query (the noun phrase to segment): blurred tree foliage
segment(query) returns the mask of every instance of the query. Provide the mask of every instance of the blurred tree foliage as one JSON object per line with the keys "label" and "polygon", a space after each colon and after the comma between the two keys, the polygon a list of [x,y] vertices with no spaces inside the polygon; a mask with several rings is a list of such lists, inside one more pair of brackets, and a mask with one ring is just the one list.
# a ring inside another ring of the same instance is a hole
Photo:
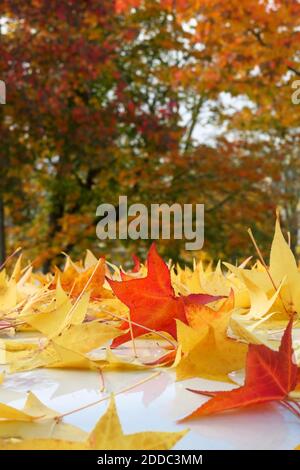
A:
{"label": "blurred tree foliage", "polygon": [[[263,250],[271,240],[275,206],[281,206],[287,229],[292,233],[295,247],[298,231],[297,208],[300,194],[299,171],[299,111],[291,100],[291,83],[300,73],[299,41],[300,31],[300,5],[297,1],[221,0],[73,0],[2,0],[0,8],[1,27],[0,46],[0,78],[7,83],[7,105],[1,106],[0,125],[1,138],[0,155],[0,219],[5,221],[6,244],[8,253],[21,244],[35,264],[48,269],[53,262],[59,263],[62,250],[79,257],[86,248],[107,254],[108,259],[122,261],[127,251],[143,252],[148,241],[111,241],[99,245],[95,231],[97,206],[104,202],[118,204],[119,195],[128,195],[128,203],[204,203],[206,207],[204,248],[210,255],[238,259],[249,255],[248,225],[254,229],[259,244]],[[184,251],[184,243],[162,241],[159,246],[167,257],[190,260],[195,253]],[[196,138],[205,119],[221,130],[213,143],[199,143]],[[1,258],[5,256],[0,242]]]}

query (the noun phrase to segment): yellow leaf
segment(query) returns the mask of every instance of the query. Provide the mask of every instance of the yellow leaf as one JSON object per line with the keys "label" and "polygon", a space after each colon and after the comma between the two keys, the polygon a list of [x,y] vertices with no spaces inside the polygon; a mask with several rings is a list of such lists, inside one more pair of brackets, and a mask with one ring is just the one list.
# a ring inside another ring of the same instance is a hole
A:
{"label": "yellow leaf", "polygon": [[251,304],[250,310],[246,316],[248,318],[259,319],[268,313],[274,304],[278,296],[281,289],[283,280],[278,287],[278,288],[271,298],[268,298],[265,292],[259,287],[249,279],[241,273],[241,275],[248,290],[250,298]]}
{"label": "yellow leaf", "polygon": [[105,364],[105,360],[99,361],[91,360],[86,354],[103,345],[120,334],[119,330],[103,323],[95,322],[90,322],[84,324],[76,325],[72,325],[58,336],[54,337],[49,343],[40,348],[37,345],[33,344],[5,342],[6,346],[6,363],[10,363],[10,372],[30,370],[41,367],[50,368],[59,368],[96,369]]}
{"label": "yellow leaf", "polygon": [[3,439],[3,442],[14,442],[17,438],[17,443],[22,439],[33,439],[37,438],[42,439],[70,439],[74,441],[82,441],[87,438],[87,433],[76,427],[65,423],[58,422],[53,419],[49,419],[38,422],[36,421],[29,422],[13,421],[0,421],[0,440]]}
{"label": "yellow leaf", "polygon": [[201,377],[214,380],[229,381],[228,374],[233,371],[240,369],[244,367],[248,346],[228,337],[227,332],[228,327],[233,305],[233,295],[231,294],[218,311],[214,311],[208,307],[191,305],[187,309],[187,318],[193,324],[194,328],[184,325],[178,321],[178,342],[182,346],[183,356],[176,370],[177,380],[183,380],[194,377]]}
{"label": "yellow leaf", "polygon": [[279,220],[277,217],[276,223],[275,232],[270,255],[270,274],[276,286],[279,286],[286,276],[287,280],[287,290],[284,299],[286,308],[289,309],[291,305],[300,315],[300,291],[299,287],[300,283],[300,274],[297,267],[296,261],[292,252],[282,233]]}
{"label": "yellow leaf", "polygon": [[80,442],[76,442],[71,440],[45,439],[0,439],[0,450],[7,450],[76,450],[74,449],[83,450],[169,450],[189,431],[173,432],[142,432],[128,435],[124,434],[121,425],[117,412],[114,399],[111,399],[109,406],[106,412],[100,419],[86,440]]}
{"label": "yellow leaf", "polygon": [[0,404],[0,414],[2,419],[0,421],[0,438],[11,441],[16,440],[32,438],[49,438],[64,439],[68,438],[77,441],[82,441],[87,438],[87,434],[82,430],[71,425],[60,422],[55,419],[61,414],[53,410],[44,405],[34,394],[30,392],[27,397],[25,404],[22,410],[18,410],[12,407],[6,405]]}
{"label": "yellow leaf", "polygon": [[[247,350],[247,345],[238,342],[232,339],[216,335],[212,327],[207,327],[206,335],[202,335],[200,341],[187,353],[183,357],[176,369],[177,380],[183,380],[195,377],[201,377],[212,380],[217,380],[227,382],[231,381],[228,377],[228,373],[244,368]],[[188,327],[186,334],[190,335],[192,329]],[[183,339],[179,337],[179,342]]]}
{"label": "yellow leaf", "polygon": [[41,417],[46,418],[44,417],[51,418],[56,417],[60,414],[59,413],[51,409],[46,406],[31,392],[29,392],[24,406],[23,411],[29,415],[36,418]]}
{"label": "yellow leaf", "polygon": [[79,353],[87,353],[105,344],[120,334],[120,330],[103,323],[96,321],[71,326],[60,335],[52,340],[57,344],[62,346],[68,349],[73,350]]}
{"label": "yellow leaf", "polygon": [[0,272],[0,317],[2,312],[12,308],[16,306],[17,302],[17,294],[16,283],[14,279],[7,280],[5,270],[4,270]]}
{"label": "yellow leaf", "polygon": [[147,366],[141,362],[134,358],[135,359],[129,359],[122,357],[118,356],[112,352],[111,348],[107,348],[106,351],[106,360],[105,369],[109,369],[132,370],[144,370],[148,367],[150,367],[151,366]]}
{"label": "yellow leaf", "polygon": [[279,220],[277,218],[270,256],[270,266],[266,269],[259,261],[253,269],[241,269],[227,263],[224,263],[243,283],[248,291],[251,299],[251,306],[249,316],[255,319],[261,318],[268,313],[274,313],[273,319],[280,320],[285,320],[292,314],[296,312],[300,315],[300,290],[298,286],[300,285],[300,276],[294,256],[282,233]]}
{"label": "yellow leaf", "polygon": [[11,279],[17,282],[19,281],[22,275],[22,253],[18,258],[13,270],[13,272],[11,276]]}
{"label": "yellow leaf", "polygon": [[176,320],[178,341],[181,347],[183,354],[186,354],[193,350],[193,349],[199,342],[208,332],[207,326],[203,326],[202,330],[192,328],[179,320]]}
{"label": "yellow leaf", "polygon": [[93,361],[83,354],[67,348],[53,342],[40,351],[34,351],[33,353],[29,353],[21,359],[19,358],[15,361],[10,363],[10,372],[15,372],[26,371],[41,367],[46,368],[92,370],[97,369],[103,365],[106,361]]}
{"label": "yellow leaf", "polygon": [[82,296],[79,302],[73,308],[70,315],[69,321],[71,325],[80,325],[84,321],[87,311],[89,304],[90,298],[90,294],[89,292],[85,292]]}
{"label": "yellow leaf", "polygon": [[35,418],[34,417],[20,410],[14,408],[8,405],[1,403],[0,404],[0,419],[16,420],[21,421],[31,421]]}
{"label": "yellow leaf", "polygon": [[56,300],[54,309],[51,307],[48,311],[36,313],[24,316],[23,319],[34,328],[38,331],[42,333],[50,339],[59,335],[69,324],[79,324],[84,320],[89,302],[89,294],[85,293],[75,307],[72,306],[72,302],[62,288],[58,282],[56,290]]}
{"label": "yellow leaf", "polygon": [[93,430],[90,434],[88,440],[89,447],[93,449],[106,450],[104,449],[111,450],[166,450],[170,449],[188,432],[186,431],[172,433],[162,432],[142,432],[134,434],[126,435],[123,432],[117,412],[114,399],[111,399],[109,406],[105,414],[98,422]]}
{"label": "yellow leaf", "polygon": [[[230,327],[233,333],[238,339],[242,339],[248,343],[255,344],[263,344],[268,347],[276,349],[276,346],[278,346],[279,341],[274,342],[268,339],[268,329],[260,330],[257,329],[261,321],[255,321],[247,320],[244,315],[233,314],[230,320]],[[268,317],[266,317],[266,324],[268,320]]]}
{"label": "yellow leaf", "polygon": [[87,250],[85,259],[84,261],[84,265],[85,269],[88,269],[94,266],[98,263],[98,260],[93,253],[89,250]]}
{"label": "yellow leaf", "polygon": [[[85,355],[73,350],[64,347],[58,344],[54,343],[50,346],[52,346],[55,352],[56,356],[53,356],[54,360],[53,362],[49,362],[45,367],[52,368],[76,369],[80,369],[82,370],[87,369],[93,370],[99,368],[100,366],[97,362],[90,359]],[[100,361],[101,366],[104,362]]]}

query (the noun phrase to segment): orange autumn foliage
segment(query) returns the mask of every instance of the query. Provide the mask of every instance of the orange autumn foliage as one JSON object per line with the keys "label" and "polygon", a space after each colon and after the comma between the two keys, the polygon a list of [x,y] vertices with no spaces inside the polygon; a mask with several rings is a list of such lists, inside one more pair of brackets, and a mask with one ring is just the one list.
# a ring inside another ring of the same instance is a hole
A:
{"label": "orange autumn foliage", "polygon": [[186,315],[188,323],[191,327],[196,329],[200,329],[206,326],[209,326],[219,320],[224,322],[229,321],[234,304],[234,293],[232,289],[229,296],[228,299],[226,299],[218,310],[214,310],[206,305],[199,305],[191,304],[187,307],[186,311]]}
{"label": "orange autumn foliage", "polygon": [[108,298],[112,297],[111,293],[106,289],[103,286],[105,279],[105,258],[100,258],[96,267],[92,266],[86,270],[81,272],[76,270],[76,268],[71,264],[66,270],[62,272],[57,268],[55,278],[51,286],[53,288],[55,288],[59,278],[61,283],[62,288],[73,297],[78,297],[83,291],[85,288],[90,294],[92,300],[103,298]]}
{"label": "orange autumn foliage", "polygon": [[[163,331],[176,338],[176,319],[180,320],[185,323],[187,323],[185,308],[186,304],[196,303],[205,304],[218,299],[219,297],[203,294],[195,294],[188,296],[176,297],[171,282],[171,278],[169,269],[156,250],[155,244],[152,244],[148,254],[147,260],[148,272],[146,278],[133,279],[120,282],[107,279],[114,293],[130,310],[130,319],[132,322],[132,333],[135,338],[145,334],[150,330]],[[131,333],[128,332],[113,340],[113,347],[116,347],[131,339]],[[124,321],[121,326],[121,330],[128,330],[129,326],[128,321]]]}

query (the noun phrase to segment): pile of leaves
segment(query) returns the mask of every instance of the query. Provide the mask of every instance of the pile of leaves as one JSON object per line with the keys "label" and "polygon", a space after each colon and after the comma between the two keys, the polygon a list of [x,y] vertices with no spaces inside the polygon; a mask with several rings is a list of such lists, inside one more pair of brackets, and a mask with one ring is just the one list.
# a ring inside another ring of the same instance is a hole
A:
{"label": "pile of leaves", "polygon": [[[190,390],[210,398],[205,402],[199,400],[199,407],[188,416],[179,418],[180,422],[226,411],[275,402],[300,417],[300,344],[296,339],[300,310],[300,270],[277,221],[269,260],[267,264],[253,238],[258,260],[248,258],[239,266],[219,262],[216,266],[195,261],[192,268],[164,263],[153,243],[144,264],[135,257],[133,270],[126,271],[88,252],[84,260],[75,263],[67,256],[65,268],[46,275],[33,272],[31,265],[23,268],[20,256],[9,277],[6,270],[12,262],[11,257],[0,271],[0,324],[2,364],[1,382],[5,381],[8,374],[42,368],[73,369],[97,370],[104,376],[106,371],[149,370],[149,380],[163,368],[173,368],[178,381],[197,377],[234,384],[232,390],[223,392]],[[64,415],[47,408],[31,392],[22,411],[0,403],[0,449],[171,449],[187,431],[172,433],[148,432],[124,436],[113,397],[106,393],[99,401],[110,400],[109,407],[90,434],[63,422]],[[235,371],[245,372],[244,385],[238,387],[233,378]],[[150,341],[158,347],[148,349],[145,355],[139,345]]]}

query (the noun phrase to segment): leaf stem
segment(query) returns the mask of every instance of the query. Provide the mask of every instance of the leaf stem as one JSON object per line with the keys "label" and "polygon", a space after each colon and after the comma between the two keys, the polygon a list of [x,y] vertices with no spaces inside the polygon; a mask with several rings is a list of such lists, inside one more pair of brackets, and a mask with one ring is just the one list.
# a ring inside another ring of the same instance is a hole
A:
{"label": "leaf stem", "polygon": [[294,408],[291,404],[292,403],[290,403],[285,400],[281,400],[279,403],[284,407],[287,409],[299,418],[300,418],[300,411]]}
{"label": "leaf stem", "polygon": [[[141,324],[131,321],[132,324],[139,327],[144,329],[145,331],[153,333],[166,341],[171,344],[174,349],[177,350],[177,344],[165,335],[164,334],[157,331],[149,328]],[[116,319],[124,321],[124,317],[122,317],[105,309],[101,309],[102,312],[106,313]]]}
{"label": "leaf stem", "polygon": [[88,288],[96,272],[102,261],[101,257],[96,264],[92,273],[82,290],[76,300],[69,312],[66,318],[68,320],[70,319],[73,312],[79,303],[82,298],[84,294]]}
{"label": "leaf stem", "polygon": [[18,253],[23,249],[20,247],[18,247],[12,254],[8,256],[4,262],[0,265],[0,271],[2,271],[8,262],[10,260]]}
{"label": "leaf stem", "polygon": [[[103,397],[98,400],[68,412],[62,414],[58,416],[59,421],[60,420],[65,417],[70,415],[81,411],[101,403],[111,398],[111,394],[106,395],[108,396]],[[116,396],[127,392],[157,377],[161,374],[161,371],[158,371],[145,378],[134,384],[123,389],[122,389],[114,394]]]}
{"label": "leaf stem", "polygon": [[[268,276],[275,291],[275,293],[278,289],[270,273],[269,269],[257,244],[252,231],[249,227],[248,231],[249,235],[254,246],[258,254],[260,260]],[[287,315],[290,317],[290,314],[286,307],[281,295],[280,291],[278,294],[284,309]]]}

